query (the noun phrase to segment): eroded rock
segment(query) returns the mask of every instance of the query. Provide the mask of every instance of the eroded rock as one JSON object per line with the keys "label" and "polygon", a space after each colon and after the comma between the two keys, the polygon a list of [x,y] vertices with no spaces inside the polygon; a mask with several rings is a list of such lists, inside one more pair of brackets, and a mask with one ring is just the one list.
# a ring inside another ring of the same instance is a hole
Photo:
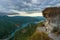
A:
{"label": "eroded rock", "polygon": [[[60,7],[51,7],[44,9],[42,13],[43,13],[43,15],[46,19],[47,25],[45,22],[45,26],[48,26],[46,27],[48,31],[46,32],[51,31],[47,34],[53,39],[56,40],[60,40]],[[56,34],[57,34],[57,35],[56,36]]]}

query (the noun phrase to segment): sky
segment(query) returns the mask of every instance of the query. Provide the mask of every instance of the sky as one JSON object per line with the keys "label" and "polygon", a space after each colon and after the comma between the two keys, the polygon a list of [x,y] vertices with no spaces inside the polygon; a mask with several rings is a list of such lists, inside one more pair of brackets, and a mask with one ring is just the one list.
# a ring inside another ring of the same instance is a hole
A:
{"label": "sky", "polygon": [[[0,0],[0,16],[1,15],[6,15],[4,14],[9,15],[10,13],[14,14],[12,13],[17,13],[19,16],[42,16],[42,14],[41,14],[43,9],[45,9],[47,7],[55,7],[56,5],[56,7],[60,6],[60,0]],[[5,12],[3,14],[1,12]],[[18,14],[18,13],[19,13],[20,14]],[[39,15],[37,15],[37,14],[38,14]]]}

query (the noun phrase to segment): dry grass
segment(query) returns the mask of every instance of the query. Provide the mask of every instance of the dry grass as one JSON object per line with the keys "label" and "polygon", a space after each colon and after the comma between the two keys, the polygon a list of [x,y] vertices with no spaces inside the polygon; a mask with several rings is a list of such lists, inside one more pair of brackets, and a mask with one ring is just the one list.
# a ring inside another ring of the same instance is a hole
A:
{"label": "dry grass", "polygon": [[37,32],[33,34],[28,40],[51,40],[53,39],[49,38],[47,34],[43,32]]}

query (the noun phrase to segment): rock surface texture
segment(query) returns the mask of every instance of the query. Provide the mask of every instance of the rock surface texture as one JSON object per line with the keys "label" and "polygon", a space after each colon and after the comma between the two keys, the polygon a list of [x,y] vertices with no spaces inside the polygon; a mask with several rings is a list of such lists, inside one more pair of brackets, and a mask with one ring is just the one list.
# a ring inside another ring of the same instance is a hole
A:
{"label": "rock surface texture", "polygon": [[60,40],[60,7],[51,7],[44,9],[42,13],[43,13],[43,15],[46,19],[45,25],[47,30],[47,32],[50,38],[52,38],[54,40]]}

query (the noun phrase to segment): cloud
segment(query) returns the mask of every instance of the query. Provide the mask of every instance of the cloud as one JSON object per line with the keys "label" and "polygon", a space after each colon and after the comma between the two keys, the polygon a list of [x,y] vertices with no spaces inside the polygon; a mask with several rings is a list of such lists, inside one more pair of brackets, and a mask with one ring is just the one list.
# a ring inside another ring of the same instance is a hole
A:
{"label": "cloud", "polygon": [[43,16],[41,12],[37,12],[33,13],[35,12],[29,14],[28,12],[20,11],[22,12],[15,10],[11,10],[14,12],[19,14],[15,15],[7,15],[11,17],[14,16],[27,16],[34,17],[39,16]]}
{"label": "cloud", "polygon": [[37,4],[38,0],[32,0],[30,1],[34,4]]}
{"label": "cloud", "polygon": [[33,12],[38,11],[43,11],[41,10],[47,7],[60,6],[60,0],[0,0],[0,12],[4,12],[11,13],[12,11],[10,10],[16,10],[21,12],[22,11],[28,12],[31,11],[35,11]]}
{"label": "cloud", "polygon": [[11,17],[14,16],[28,16],[32,17],[43,16],[42,13],[37,12],[39,13],[34,13],[30,14],[22,12],[23,13],[19,13],[19,15],[7,15]]}

